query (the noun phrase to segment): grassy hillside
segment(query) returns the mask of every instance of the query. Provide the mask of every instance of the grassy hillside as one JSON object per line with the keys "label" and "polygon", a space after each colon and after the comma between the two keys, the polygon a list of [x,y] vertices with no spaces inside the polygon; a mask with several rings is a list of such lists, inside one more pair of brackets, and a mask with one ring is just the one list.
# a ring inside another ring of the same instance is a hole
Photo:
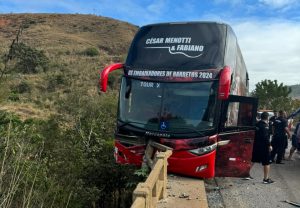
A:
{"label": "grassy hillside", "polygon": [[[132,193],[137,183],[145,179],[140,175],[135,174],[136,167],[116,164],[113,157],[114,145],[112,138],[115,126],[118,84],[120,72],[114,72],[109,81],[109,93],[98,95],[98,71],[113,62],[123,62],[129,45],[138,27],[123,22],[98,16],[88,15],[24,14],[0,15],[0,149],[0,160],[2,165],[0,169],[0,201],[1,207],[67,207],[77,208],[92,207],[98,208],[129,207],[131,203]],[[22,31],[17,38],[18,31]]]}
{"label": "grassy hillside", "polygon": [[291,96],[295,98],[300,99],[300,84],[298,85],[294,85],[290,86],[292,90],[291,95]]}
{"label": "grassy hillside", "polygon": [[[8,64],[8,70],[5,77],[7,82],[5,85],[7,89],[5,93],[0,92],[1,105],[1,109],[13,111],[25,118],[32,117],[36,117],[40,118],[47,117],[53,113],[57,113],[57,105],[58,100],[66,98],[71,92],[78,91],[92,98],[97,96],[97,90],[98,70],[113,62],[123,62],[125,58],[129,45],[137,29],[137,27],[128,23],[102,17],[91,15],[37,14],[9,14],[7,15],[0,15],[0,56],[3,56],[9,52],[9,48],[13,40],[16,36],[19,28],[24,27],[18,41],[33,49],[43,52],[49,61],[47,69],[36,73],[21,73],[15,70],[15,61],[11,60]],[[2,57],[1,69],[4,67],[4,61]]]}

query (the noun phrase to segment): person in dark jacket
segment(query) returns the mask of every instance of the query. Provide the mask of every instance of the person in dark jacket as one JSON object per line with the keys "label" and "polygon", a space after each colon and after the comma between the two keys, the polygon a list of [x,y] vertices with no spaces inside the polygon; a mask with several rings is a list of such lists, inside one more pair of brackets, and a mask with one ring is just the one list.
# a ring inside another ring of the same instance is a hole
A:
{"label": "person in dark jacket", "polygon": [[[280,112],[279,110],[279,117],[276,119],[275,120],[273,125],[274,127],[274,135],[272,141],[272,145],[273,149],[271,153],[271,158],[273,162],[275,160],[275,156],[277,155],[276,160],[276,164],[284,164],[282,161],[282,160],[284,156],[285,150],[287,143],[287,139],[291,137],[291,134],[289,130],[288,129],[288,122],[286,118],[286,112],[281,110]],[[288,138],[287,136],[288,134]]]}
{"label": "person in dark jacket", "polygon": [[274,112],[274,116],[270,117],[269,120],[269,131],[272,136],[274,132],[272,131],[274,130],[273,127],[275,121],[278,117],[278,113],[275,109]]}
{"label": "person in dark jacket", "polygon": [[296,149],[298,149],[300,145],[299,140],[300,142],[300,118],[299,121],[296,125],[295,131],[294,132],[292,136],[292,147],[290,149],[290,153],[288,159],[288,160],[292,160],[292,156]]}
{"label": "person in dark jacket", "polygon": [[271,160],[270,153],[272,149],[272,147],[270,141],[269,127],[268,120],[268,116],[269,116],[267,112],[263,112],[261,115],[261,120],[256,123],[256,129],[254,142],[253,146],[252,161],[253,162],[261,163],[263,166],[263,170],[264,174],[263,183],[268,184],[273,183],[274,181],[270,179],[269,175],[270,171],[270,166]]}

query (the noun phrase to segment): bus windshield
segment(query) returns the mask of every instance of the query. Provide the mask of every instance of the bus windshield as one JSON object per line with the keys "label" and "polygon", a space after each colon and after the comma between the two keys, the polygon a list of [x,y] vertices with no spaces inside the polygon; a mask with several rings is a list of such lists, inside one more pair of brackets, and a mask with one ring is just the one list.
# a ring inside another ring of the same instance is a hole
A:
{"label": "bus windshield", "polygon": [[216,105],[216,82],[212,81],[206,82],[181,83],[144,81],[123,77],[120,92],[119,115],[119,120],[123,122],[129,123],[133,126],[144,129],[146,131],[164,131],[172,133],[186,133],[196,131],[202,131],[212,129],[214,125],[214,117]]}

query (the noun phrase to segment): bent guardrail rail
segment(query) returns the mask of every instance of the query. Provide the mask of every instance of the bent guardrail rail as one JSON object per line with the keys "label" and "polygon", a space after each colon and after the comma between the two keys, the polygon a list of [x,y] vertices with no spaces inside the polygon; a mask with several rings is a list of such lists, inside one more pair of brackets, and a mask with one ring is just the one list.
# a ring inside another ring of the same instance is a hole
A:
{"label": "bent guardrail rail", "polygon": [[[159,152],[151,163],[150,167],[153,167],[151,172],[147,179],[144,183],[139,183],[133,193],[133,203],[131,208],[151,208],[156,207],[158,200],[165,198],[167,195],[166,189],[167,183],[167,159],[172,155],[172,150],[162,145],[159,146],[165,148],[165,152]],[[147,149],[153,152],[153,146],[157,147],[158,144],[153,142],[148,145]],[[145,156],[150,155],[146,149]]]}

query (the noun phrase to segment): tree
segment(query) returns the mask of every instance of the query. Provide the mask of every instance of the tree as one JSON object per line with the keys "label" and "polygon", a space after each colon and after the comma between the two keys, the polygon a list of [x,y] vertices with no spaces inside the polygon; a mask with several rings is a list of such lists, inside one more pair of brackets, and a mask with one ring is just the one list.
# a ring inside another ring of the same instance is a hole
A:
{"label": "tree", "polygon": [[34,48],[32,48],[23,43],[18,43],[14,45],[13,50],[13,59],[17,60],[15,67],[18,72],[27,73],[37,73],[40,71],[46,71],[48,67],[49,61],[49,60],[43,51],[38,50]]}
{"label": "tree", "polygon": [[291,88],[287,86],[282,83],[278,84],[277,80],[272,81],[270,80],[263,80],[255,85],[255,89],[252,93],[253,96],[259,98],[259,108],[262,109],[282,110],[291,111],[293,107],[293,105],[292,98],[288,96],[291,92]]}
{"label": "tree", "polygon": [[17,32],[16,36],[12,41],[7,54],[0,58],[0,82],[3,77],[9,70],[9,63],[14,61],[13,67],[17,72],[26,73],[37,73],[40,71],[45,71],[48,69],[48,65],[50,60],[48,58],[42,50],[38,50],[27,45],[19,41],[24,28],[28,28],[31,23],[32,25],[32,20],[25,20],[20,26]]}

